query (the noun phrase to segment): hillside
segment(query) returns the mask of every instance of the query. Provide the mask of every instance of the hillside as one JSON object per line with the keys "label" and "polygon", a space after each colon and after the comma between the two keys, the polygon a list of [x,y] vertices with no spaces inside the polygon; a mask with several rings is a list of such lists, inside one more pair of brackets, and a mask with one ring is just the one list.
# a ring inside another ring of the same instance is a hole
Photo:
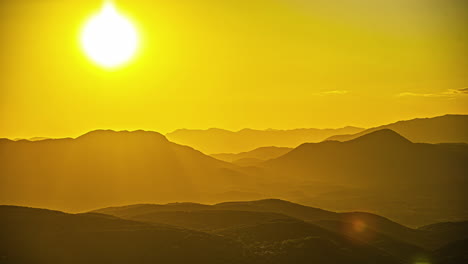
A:
{"label": "hillside", "polygon": [[[269,263],[288,264],[293,260],[297,263],[309,263],[314,260],[324,264],[334,264],[344,260],[348,263],[364,264],[381,263],[400,263],[397,257],[369,243],[357,243],[347,237],[298,220],[285,218],[258,224],[239,226],[221,230],[215,233],[200,232],[177,227],[131,221],[95,213],[79,214],[68,214],[57,211],[11,206],[0,206],[0,254],[2,263],[88,263],[92,264],[105,263],[153,263],[157,262],[173,264],[184,263],[210,264],[221,263],[248,263],[265,264]],[[231,214],[243,213],[232,211]]]}
{"label": "hillside", "polygon": [[[466,174],[468,167],[468,145],[413,143],[391,130],[380,130],[349,141],[343,142],[331,141],[304,144],[277,159],[266,161],[263,165],[267,173],[278,179],[287,177],[289,182],[310,181],[310,186],[298,189],[305,193],[309,193],[309,197],[304,197],[301,202],[335,210],[365,210],[381,214],[406,224],[420,225],[451,220],[462,220],[468,218],[468,211],[465,205],[468,201],[465,192],[468,185]],[[317,192],[313,182],[331,183],[342,186],[343,188],[312,195]]]}
{"label": "hillside", "polygon": [[94,131],[74,139],[49,139],[38,141],[13,141],[5,139],[0,139],[0,165],[2,176],[0,180],[0,204],[18,204],[59,209],[68,211],[87,210],[112,204],[147,202],[161,202],[181,199],[185,200],[204,201],[213,193],[229,192],[249,185],[253,179],[238,171],[235,165],[209,157],[196,150],[170,142],[162,135],[155,132],[137,131],[132,132]]}
{"label": "hillside", "polygon": [[349,133],[341,135],[335,135],[327,138],[327,140],[344,141],[351,140],[378,130],[386,129],[390,129],[400,134],[413,142],[430,143],[468,143],[468,115],[446,115],[430,118],[421,118],[403,121],[372,128],[356,133]]}
{"label": "hillside", "polygon": [[61,263],[77,264],[88,263],[92,264],[111,263],[136,263],[154,263],[158,262],[175,264],[182,263],[213,263],[254,263],[241,244],[226,238],[205,233],[164,226],[151,225],[97,214],[81,214],[75,215],[49,210],[8,206],[0,206],[0,249],[1,263],[36,263],[40,264]]}
{"label": "hillside", "polygon": [[278,199],[263,199],[265,200],[229,202],[225,202],[211,205],[188,203],[172,203],[163,205],[155,204],[145,204],[103,208],[92,212],[112,215],[124,218],[136,218],[140,216],[160,212],[176,212],[174,211],[190,212],[214,210],[248,212],[269,212],[287,216],[307,221],[316,221],[326,219],[337,219],[337,214],[333,212],[324,210],[319,208],[315,208],[294,203]]}
{"label": "hillside", "polygon": [[92,212],[111,215],[122,218],[145,222],[174,225],[186,228],[202,230],[211,230],[234,229],[268,223],[288,223],[295,219],[315,224],[337,233],[341,233],[358,240],[368,242],[369,238],[378,236],[412,245],[416,248],[435,249],[446,243],[467,237],[466,233],[461,232],[458,236],[453,236],[451,230],[443,230],[439,232],[432,232],[410,228],[375,214],[359,212],[350,212],[338,213],[277,199],[266,199],[266,200],[227,202],[211,205],[184,203],[177,203],[162,205],[152,204],[134,205],[99,209]]}
{"label": "hillside", "polygon": [[[185,228],[201,230],[225,236],[239,241],[255,253],[271,258],[270,261],[277,260],[283,252],[284,243],[290,243],[296,240],[306,242],[311,236],[325,243],[331,242],[352,252],[361,252],[348,257],[353,260],[358,255],[370,257],[367,253],[362,253],[374,247],[371,254],[375,254],[379,251],[385,252],[405,263],[413,261],[415,257],[430,256],[432,251],[448,245],[455,241],[468,238],[467,233],[458,228],[459,234],[454,236],[455,227],[464,227],[463,223],[448,224],[452,228],[447,228],[447,223],[436,223],[433,228],[425,227],[418,229],[410,228],[378,215],[359,212],[338,213],[275,199],[235,202],[228,202],[212,205],[181,203],[158,205],[147,204],[105,208],[94,211],[128,219],[155,224],[167,224]],[[320,247],[313,243],[308,250],[315,252]],[[313,254],[302,260],[309,260],[320,257]]]}
{"label": "hillside", "polygon": [[243,129],[237,132],[214,128],[203,130],[179,129],[167,134],[166,137],[170,140],[178,144],[187,145],[208,154],[217,153],[233,153],[246,152],[261,147],[272,146],[292,148],[306,142],[319,142],[333,135],[346,134],[352,134],[357,133],[363,130],[362,128],[352,127],[346,127],[337,129],[320,129],[310,128],[286,130],[279,130],[271,129],[265,130]]}

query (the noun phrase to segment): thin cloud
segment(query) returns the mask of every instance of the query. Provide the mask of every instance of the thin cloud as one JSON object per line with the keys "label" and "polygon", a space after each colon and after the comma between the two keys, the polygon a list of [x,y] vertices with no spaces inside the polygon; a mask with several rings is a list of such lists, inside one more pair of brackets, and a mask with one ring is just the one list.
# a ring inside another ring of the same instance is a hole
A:
{"label": "thin cloud", "polygon": [[462,88],[458,89],[451,89],[451,91],[455,94],[468,94],[468,88]]}
{"label": "thin cloud", "polygon": [[349,93],[349,91],[347,90],[332,90],[328,91],[325,91],[317,93],[315,94],[320,96],[335,95],[343,95]]}
{"label": "thin cloud", "polygon": [[334,90],[332,91],[327,91],[322,93],[325,94],[335,94],[337,95],[346,94],[350,91],[344,90]]}
{"label": "thin cloud", "polygon": [[443,92],[435,93],[422,93],[404,92],[397,95],[399,97],[431,97],[433,98],[454,97],[458,95],[467,95],[468,93],[468,88],[461,88],[457,89],[449,89]]}

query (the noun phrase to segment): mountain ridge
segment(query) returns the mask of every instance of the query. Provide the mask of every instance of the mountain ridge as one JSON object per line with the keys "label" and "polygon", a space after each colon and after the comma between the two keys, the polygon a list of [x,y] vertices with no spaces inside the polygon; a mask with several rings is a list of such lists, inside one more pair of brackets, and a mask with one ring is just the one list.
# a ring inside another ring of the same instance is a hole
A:
{"label": "mountain ridge", "polygon": [[189,145],[207,154],[218,153],[233,153],[246,152],[261,147],[269,146],[284,147],[295,147],[305,142],[318,142],[323,140],[332,135],[347,133],[357,133],[364,129],[349,126],[344,128],[332,129],[325,129],[305,128],[285,130],[267,129],[269,130],[242,129],[238,131],[233,131],[215,128],[203,130],[180,129],[166,134],[167,138],[172,141],[184,145]]}
{"label": "mountain ridge", "polygon": [[346,135],[335,135],[327,138],[326,140],[347,141],[377,130],[386,129],[391,129],[413,142],[430,143],[468,143],[468,115],[446,114],[447,115],[425,118],[418,118],[407,120],[403,120],[388,124],[367,129],[357,133],[350,133]]}

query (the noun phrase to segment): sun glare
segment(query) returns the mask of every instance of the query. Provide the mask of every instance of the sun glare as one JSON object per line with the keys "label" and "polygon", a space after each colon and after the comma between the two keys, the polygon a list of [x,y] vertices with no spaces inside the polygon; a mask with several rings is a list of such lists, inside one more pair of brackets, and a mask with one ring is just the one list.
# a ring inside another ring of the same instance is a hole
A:
{"label": "sun glare", "polygon": [[129,19],[120,14],[112,2],[109,1],[104,3],[102,10],[97,14],[90,18],[85,25],[81,37],[81,41],[82,47],[87,55],[96,63],[107,68],[114,68],[120,66],[131,59],[134,55],[138,47],[138,35],[136,29]]}

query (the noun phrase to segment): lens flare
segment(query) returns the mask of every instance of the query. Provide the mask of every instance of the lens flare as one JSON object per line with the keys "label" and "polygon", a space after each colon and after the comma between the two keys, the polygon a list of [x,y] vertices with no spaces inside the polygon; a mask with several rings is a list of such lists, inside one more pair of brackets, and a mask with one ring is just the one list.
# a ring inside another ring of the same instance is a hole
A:
{"label": "lens flare", "polygon": [[88,57],[92,59],[96,63],[107,68],[115,68],[130,60],[134,55],[138,47],[138,36],[137,31],[133,24],[126,17],[119,13],[112,2],[106,2],[103,6],[102,11],[89,19],[85,25],[82,34],[81,40],[83,48]]}

